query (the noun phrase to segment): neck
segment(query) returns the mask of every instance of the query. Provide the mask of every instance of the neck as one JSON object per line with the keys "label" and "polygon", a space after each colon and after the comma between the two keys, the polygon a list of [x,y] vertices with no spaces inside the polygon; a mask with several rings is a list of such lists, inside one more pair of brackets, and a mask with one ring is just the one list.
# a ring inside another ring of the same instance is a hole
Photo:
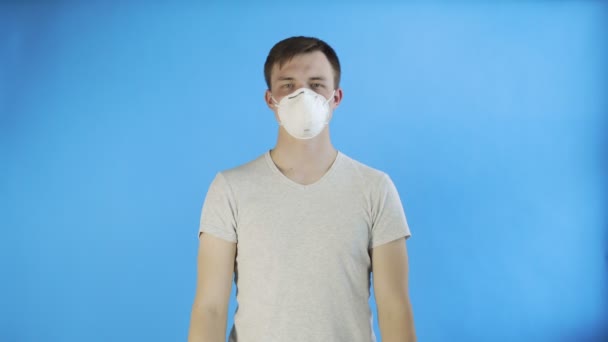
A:
{"label": "neck", "polygon": [[280,130],[276,146],[271,152],[272,158],[279,168],[288,169],[324,169],[329,168],[335,159],[337,152],[330,140],[328,129],[326,129],[315,138],[306,140],[302,140],[294,138],[284,131]]}

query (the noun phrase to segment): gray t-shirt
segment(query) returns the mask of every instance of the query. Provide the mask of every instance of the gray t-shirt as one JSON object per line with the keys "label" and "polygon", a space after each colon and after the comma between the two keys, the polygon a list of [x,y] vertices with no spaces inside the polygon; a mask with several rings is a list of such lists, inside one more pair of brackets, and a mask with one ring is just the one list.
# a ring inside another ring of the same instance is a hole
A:
{"label": "gray t-shirt", "polygon": [[229,342],[304,342],[317,341],[346,342],[371,342],[377,340],[373,330],[373,314],[369,305],[371,260],[367,250],[402,237],[410,238],[410,232],[397,190],[387,174],[367,166],[339,152],[336,159],[326,174],[314,184],[301,185],[282,175],[267,152],[254,160],[241,166],[218,173],[210,186],[202,209],[199,232],[204,232],[237,244],[235,267],[236,298],[238,303]]}

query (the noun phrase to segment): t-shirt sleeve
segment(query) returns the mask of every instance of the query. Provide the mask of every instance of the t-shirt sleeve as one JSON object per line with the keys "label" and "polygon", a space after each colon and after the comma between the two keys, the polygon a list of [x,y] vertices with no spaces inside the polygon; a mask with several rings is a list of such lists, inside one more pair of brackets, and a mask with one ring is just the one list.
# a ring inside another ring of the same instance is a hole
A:
{"label": "t-shirt sleeve", "polygon": [[373,248],[392,241],[402,237],[408,239],[411,235],[399,194],[393,182],[387,174],[383,174],[382,179],[376,189],[372,191],[375,195],[372,199],[372,222],[370,243],[369,248]]}
{"label": "t-shirt sleeve", "polygon": [[200,222],[198,236],[203,232],[208,233],[216,237],[235,243],[237,242],[237,235],[236,231],[237,223],[236,217],[237,211],[235,198],[229,185],[222,173],[218,173],[212,182],[205,198],[200,218]]}

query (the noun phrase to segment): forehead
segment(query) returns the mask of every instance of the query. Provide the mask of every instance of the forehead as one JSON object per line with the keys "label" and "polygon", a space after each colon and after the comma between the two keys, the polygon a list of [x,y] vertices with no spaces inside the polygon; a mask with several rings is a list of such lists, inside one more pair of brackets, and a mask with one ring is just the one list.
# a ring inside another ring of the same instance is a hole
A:
{"label": "forehead", "polygon": [[333,76],[333,70],[326,56],[320,51],[314,51],[314,52],[296,55],[292,59],[287,61],[280,68],[278,63],[274,64],[272,70],[272,79],[277,79],[278,77],[287,76],[295,77],[300,76],[324,76],[329,78]]}

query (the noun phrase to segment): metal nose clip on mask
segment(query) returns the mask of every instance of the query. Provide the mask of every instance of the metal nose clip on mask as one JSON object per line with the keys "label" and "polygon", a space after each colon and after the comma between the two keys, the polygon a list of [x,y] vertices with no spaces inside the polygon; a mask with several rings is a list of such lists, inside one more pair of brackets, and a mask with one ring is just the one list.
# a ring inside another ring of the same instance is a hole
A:
{"label": "metal nose clip on mask", "polygon": [[328,121],[330,111],[329,104],[335,93],[335,89],[330,98],[326,99],[321,95],[307,88],[301,88],[284,97],[278,102],[272,97],[276,107],[278,107],[279,125],[283,126],[289,134],[298,139],[311,139],[321,133]]}

